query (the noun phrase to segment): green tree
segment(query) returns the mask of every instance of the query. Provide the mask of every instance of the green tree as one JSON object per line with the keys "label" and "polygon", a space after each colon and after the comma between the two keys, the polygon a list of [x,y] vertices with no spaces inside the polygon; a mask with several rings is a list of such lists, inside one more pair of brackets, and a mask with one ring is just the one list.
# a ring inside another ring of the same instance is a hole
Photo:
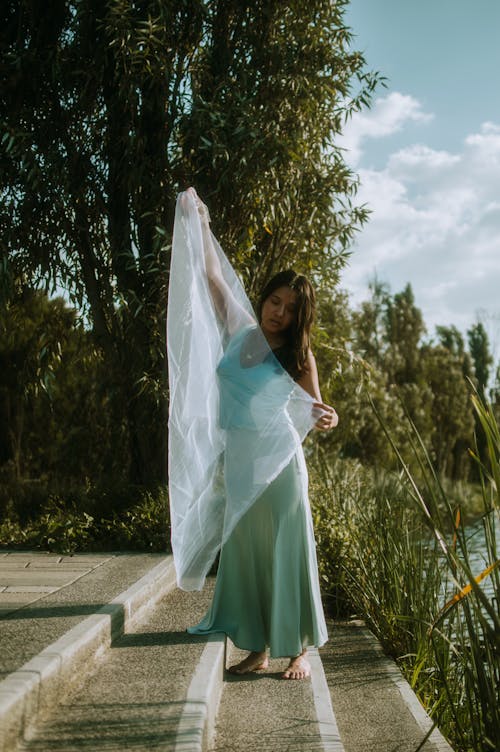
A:
{"label": "green tree", "polygon": [[[493,363],[487,332],[482,322],[478,322],[471,327],[467,332],[470,355],[472,360],[475,378],[475,383],[480,397],[483,402],[486,398],[486,391],[490,374],[490,369]],[[478,454],[482,458],[486,455],[486,437],[482,426],[476,414],[475,418],[476,426],[476,435]],[[478,475],[478,467],[475,465],[475,471]]]}
{"label": "green tree", "polygon": [[[435,377],[435,386],[438,392],[446,389],[446,385],[450,384],[455,396],[442,394],[438,399],[441,403],[447,399],[451,402],[455,399],[455,406],[459,413],[451,415],[449,424],[438,430],[450,432],[454,423],[457,430],[453,442],[452,459],[448,457],[447,464],[452,478],[457,479],[467,478],[470,468],[469,448],[473,445],[472,427],[474,426],[474,413],[470,399],[464,400],[463,394],[464,386],[468,396],[470,392],[470,384],[474,377],[473,365],[470,354],[466,351],[464,337],[455,325],[448,326],[437,326],[436,330],[440,343],[450,354],[454,361],[450,365],[452,371],[460,367],[464,383],[450,381],[448,372],[442,381]],[[446,414],[439,410],[442,414],[442,420],[446,421]]]}
{"label": "green tree", "polygon": [[29,288],[19,279],[4,279],[0,283],[4,293],[0,305],[0,518],[6,512],[23,524],[54,496],[69,502],[78,501],[96,486],[101,510],[107,495],[116,505],[130,503],[130,496],[124,487],[123,467],[130,459],[126,425],[117,399],[113,399],[107,366],[100,348],[96,348],[91,332],[85,330],[77,313],[61,296],[50,300],[45,291]]}
{"label": "green tree", "polygon": [[[397,442],[403,456],[410,456],[408,438],[400,428],[404,423],[402,405],[415,424],[425,444],[430,450],[439,471],[454,478],[466,478],[469,465],[467,451],[472,442],[473,417],[467,380],[473,374],[470,356],[465,350],[464,339],[456,327],[437,327],[437,334],[440,344],[423,343],[422,337],[426,331],[422,313],[416,305],[412,288],[409,284],[399,293],[391,295],[387,286],[376,280],[371,284],[371,298],[363,303],[353,316],[353,333],[354,349],[371,365],[368,389],[383,421]],[[375,464],[387,466],[390,462],[383,452],[383,435],[378,436],[379,426],[377,421],[372,425],[361,400],[356,406],[358,431],[352,431],[345,447],[348,453]]]}
{"label": "green tree", "polygon": [[365,72],[363,55],[351,49],[351,35],[344,22],[345,2],[242,2],[238,0],[145,0],[131,4],[128,0],[49,0],[45,4],[22,0],[5,0],[0,10],[3,87],[0,96],[0,118],[2,125],[0,243],[16,271],[25,270],[32,284],[64,285],[75,305],[89,317],[95,341],[106,359],[109,391],[125,419],[130,439],[129,462],[123,470],[133,482],[165,479],[166,421],[165,313],[168,277],[169,243],[176,192],[193,182],[212,210],[215,228],[252,293],[256,291],[278,266],[290,265],[335,279],[353,234],[366,218],[366,210],[353,204],[357,181],[334,143],[348,116],[369,103],[378,78]]}
{"label": "green tree", "polygon": [[484,400],[490,373],[490,369],[493,363],[493,359],[491,353],[487,333],[482,323],[478,322],[471,327],[467,332],[468,338],[469,349],[473,364],[479,394],[482,400]]}
{"label": "green tree", "polygon": [[464,355],[465,345],[463,336],[455,325],[450,326],[436,325],[436,331],[440,344],[452,353],[460,356]]}
{"label": "green tree", "polygon": [[370,299],[361,303],[360,309],[354,313],[354,324],[356,348],[368,361],[379,368],[382,367],[385,355],[387,337],[386,336],[385,313],[390,295],[389,285],[374,278],[369,282],[369,289],[371,293]]}
{"label": "green tree", "polygon": [[498,422],[500,422],[500,363],[496,367],[495,380],[493,386],[491,390],[490,397],[491,403],[495,412]]}
{"label": "green tree", "polygon": [[351,312],[346,294],[338,290],[321,290],[319,295],[317,333],[314,346],[318,367],[323,400],[335,406],[339,414],[339,425],[334,431],[318,435],[314,446],[319,455],[317,465],[319,469],[326,459],[329,464],[339,458],[356,458],[367,464],[385,468],[394,466],[394,459],[382,427],[372,408],[369,397],[374,400],[384,421],[402,445],[405,439],[402,431],[403,421],[403,411],[400,403],[389,387],[387,376],[382,367],[384,352],[383,314],[385,297],[388,293],[387,286],[377,283],[372,285],[372,298],[362,304],[359,311]]}
{"label": "green tree", "polygon": [[389,373],[390,381],[398,385],[418,382],[418,376],[420,351],[419,347],[421,338],[425,331],[425,327],[422,314],[415,304],[414,294],[411,285],[407,284],[403,291],[387,298],[385,314],[386,339],[388,345],[385,365]]}
{"label": "green tree", "polygon": [[460,354],[442,345],[433,346],[427,345],[422,350],[423,377],[429,389],[430,403],[430,414],[432,421],[431,445],[437,469],[444,475],[448,475],[454,479],[464,478],[467,473],[468,460],[467,449],[473,445],[474,418],[470,398],[470,391],[464,375],[464,353]]}
{"label": "green tree", "polygon": [[44,392],[50,399],[53,392],[56,371],[61,359],[62,350],[69,335],[69,331],[74,322],[75,312],[67,307],[62,297],[49,302],[45,293],[18,286],[9,300],[0,305],[0,413],[3,419],[0,423],[0,458],[2,462],[11,462],[16,479],[20,479],[24,471],[24,457],[23,446],[27,424],[31,427],[29,419],[33,412],[34,401]]}

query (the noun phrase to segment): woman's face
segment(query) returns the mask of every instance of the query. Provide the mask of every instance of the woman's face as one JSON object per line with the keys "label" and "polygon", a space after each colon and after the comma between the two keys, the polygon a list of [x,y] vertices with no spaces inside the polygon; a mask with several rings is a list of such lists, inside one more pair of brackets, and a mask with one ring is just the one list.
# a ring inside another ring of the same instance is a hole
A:
{"label": "woman's face", "polygon": [[278,288],[267,297],[262,306],[261,313],[261,327],[264,332],[271,335],[279,335],[284,333],[291,325],[295,321],[297,304],[297,293],[288,286],[283,286]]}

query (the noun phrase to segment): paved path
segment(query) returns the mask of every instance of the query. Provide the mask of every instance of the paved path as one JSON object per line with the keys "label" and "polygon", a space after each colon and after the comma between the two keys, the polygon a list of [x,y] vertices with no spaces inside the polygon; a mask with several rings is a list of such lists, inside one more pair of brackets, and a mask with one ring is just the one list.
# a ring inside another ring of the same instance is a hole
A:
{"label": "paved path", "polygon": [[[314,677],[304,682],[286,682],[278,678],[287,661],[273,661],[268,672],[238,678],[224,671],[224,665],[238,659],[240,653],[221,635],[189,636],[184,629],[199,620],[210,600],[214,579],[209,579],[203,593],[186,593],[176,588],[172,558],[163,554],[110,553],[61,556],[43,552],[0,552],[0,752],[35,752],[91,750],[117,750],[191,752],[249,752],[256,750],[284,752],[414,752],[432,725],[407,684],[368,629],[357,623],[329,622],[330,641],[321,649],[309,651]],[[421,752],[452,752],[442,737],[434,732]]]}
{"label": "paved path", "polygon": [[74,582],[111,559],[112,555],[79,554],[72,556],[65,556],[40,552],[9,552],[0,554],[0,618],[40,599]]}
{"label": "paved path", "polygon": [[204,593],[187,593],[177,589],[162,598],[147,617],[113,642],[109,649],[97,657],[83,683],[70,689],[61,700],[59,712],[39,722],[33,730],[25,735],[21,748],[22,752],[42,752],[90,750],[94,752],[121,752],[128,749],[142,752],[174,750],[181,710],[191,677],[202,654],[205,640],[185,633],[186,618],[193,622],[200,619],[208,605],[212,589],[208,587]]}
{"label": "paved path", "polygon": [[[318,694],[328,701],[328,688],[321,665],[313,661],[311,649],[309,655],[313,672],[312,680],[300,681],[284,680],[280,677],[288,664],[288,658],[270,659],[268,670],[241,676],[226,673],[219,710],[217,715],[215,743],[210,752],[291,752],[344,752],[339,736],[334,714],[329,702],[326,708],[318,708]],[[228,666],[243,659],[247,653],[237,649],[228,641]],[[317,685],[323,677],[323,684]]]}
{"label": "paved path", "polygon": [[88,616],[95,613],[165,558],[164,554],[123,553],[79,554],[72,556],[61,556],[40,552],[0,553],[0,646],[0,679],[19,668],[27,661]]}
{"label": "paved path", "polygon": [[[371,632],[359,621],[344,622],[328,620],[330,639],[320,651],[341,736],[346,752],[415,752],[428,732],[432,730],[432,724],[412,690],[402,676],[396,664],[384,654],[380,645]],[[450,747],[436,731],[421,748],[421,752],[451,752]]]}

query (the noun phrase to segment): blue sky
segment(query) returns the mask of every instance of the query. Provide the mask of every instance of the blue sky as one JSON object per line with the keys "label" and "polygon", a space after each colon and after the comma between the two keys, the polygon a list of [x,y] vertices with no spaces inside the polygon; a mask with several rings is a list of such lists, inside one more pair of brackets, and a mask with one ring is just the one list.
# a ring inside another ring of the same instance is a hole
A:
{"label": "blue sky", "polygon": [[390,284],[394,293],[411,281],[431,335],[435,324],[456,324],[463,332],[479,317],[486,324],[494,349],[500,349],[500,102],[498,77],[500,70],[500,0],[351,0],[345,19],[355,35],[354,48],[363,51],[369,68],[377,70],[387,77],[387,88],[379,88],[372,107],[352,119],[342,139],[348,161],[361,176],[360,200],[369,204],[374,213],[355,245],[342,282],[356,304],[367,295],[367,282],[374,274]]}

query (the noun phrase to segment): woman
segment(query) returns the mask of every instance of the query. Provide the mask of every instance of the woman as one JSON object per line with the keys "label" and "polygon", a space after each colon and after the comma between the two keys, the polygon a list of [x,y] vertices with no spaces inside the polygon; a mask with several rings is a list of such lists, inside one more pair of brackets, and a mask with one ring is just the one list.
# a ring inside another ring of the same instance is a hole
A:
{"label": "woman", "polygon": [[[202,329],[210,334],[215,325],[203,304],[203,274],[215,312],[223,350],[215,369],[218,384],[217,423],[224,433],[222,463],[210,462],[210,483],[198,484],[203,501],[197,497],[194,513],[179,516],[174,508],[174,522],[173,549],[190,550],[180,563],[188,583],[201,568],[197,549],[207,546],[219,533],[213,533],[213,520],[222,519],[216,530],[224,530],[215,590],[211,606],[199,625],[187,629],[191,633],[225,632],[237,646],[250,651],[245,659],[228,670],[240,674],[267,668],[267,647],[272,657],[289,656],[289,664],[282,678],[303,679],[311,673],[306,656],[308,644],[319,646],[328,640],[320,596],[313,528],[307,493],[307,474],[300,440],[313,425],[319,430],[330,430],[339,420],[333,408],[322,403],[315,360],[308,343],[314,314],[314,290],[306,278],[289,270],[277,274],[262,291],[257,324],[250,308],[210,230],[208,210],[192,188],[181,195],[174,233],[174,246],[179,243],[180,226],[184,222],[183,264],[191,253],[189,292],[191,309],[183,315],[184,327],[191,321],[192,337]],[[185,424],[184,432],[196,431],[196,420],[213,428],[199,406],[193,412],[191,422]],[[220,472],[223,477],[223,500],[217,495],[213,479]],[[177,348],[187,363],[192,359],[185,344]],[[172,378],[171,392],[178,390],[180,378]],[[174,478],[170,493],[178,491],[180,482]],[[197,353],[205,344],[206,336],[198,339]],[[198,213],[199,227],[190,212],[194,206]],[[217,447],[210,446],[207,451],[217,458]],[[179,293],[170,280],[171,295]],[[180,356],[170,356],[174,368]],[[199,454],[193,474],[198,477]],[[170,325],[169,336],[174,336],[174,328]],[[176,402],[190,402],[188,396]],[[195,388],[189,390],[194,400]]]}

